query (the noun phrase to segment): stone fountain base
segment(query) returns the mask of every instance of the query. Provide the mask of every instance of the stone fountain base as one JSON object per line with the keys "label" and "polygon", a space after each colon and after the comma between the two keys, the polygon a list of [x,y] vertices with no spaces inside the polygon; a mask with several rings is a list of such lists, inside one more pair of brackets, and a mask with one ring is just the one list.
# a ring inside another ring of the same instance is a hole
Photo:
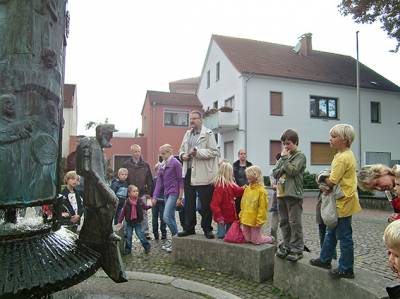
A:
{"label": "stone fountain base", "polygon": [[84,245],[78,242],[78,236],[65,228],[62,228],[55,232],[44,230],[42,234],[26,236],[17,236],[12,239],[6,239],[0,238],[0,299],[7,298],[26,298],[35,296],[39,297],[44,296],[69,287],[78,283],[88,278],[95,273],[100,266],[100,254]]}

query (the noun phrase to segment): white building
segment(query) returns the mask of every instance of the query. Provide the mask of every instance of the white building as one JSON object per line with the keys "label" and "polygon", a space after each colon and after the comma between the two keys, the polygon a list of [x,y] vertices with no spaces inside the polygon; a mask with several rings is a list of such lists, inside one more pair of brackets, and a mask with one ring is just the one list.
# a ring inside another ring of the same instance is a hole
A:
{"label": "white building", "polygon": [[[304,34],[296,48],[288,46],[252,40],[213,35],[211,39],[201,75],[197,94],[204,110],[226,106],[233,107],[233,112],[218,112],[205,118],[205,124],[217,133],[222,156],[233,162],[237,157],[237,151],[241,148],[247,148],[249,161],[261,166],[264,174],[268,175],[275,161],[275,156],[280,150],[280,136],[285,129],[290,128],[297,130],[300,138],[299,149],[303,151],[307,158],[307,170],[314,174],[329,165],[334,154],[329,146],[329,129],[337,123],[348,123],[354,126],[357,134],[352,149],[358,160],[361,152],[362,164],[381,162],[390,165],[396,160],[400,160],[400,124],[400,88],[396,85],[364,65],[360,64],[361,129],[359,130],[359,118],[356,88],[356,60],[348,56],[312,50],[311,34]],[[359,134],[361,130],[361,148]]]}
{"label": "white building", "polygon": [[77,136],[77,117],[78,113],[77,104],[77,89],[75,84],[64,84],[64,102],[63,111],[64,125],[62,135],[62,157],[67,157],[70,152],[70,136]]}

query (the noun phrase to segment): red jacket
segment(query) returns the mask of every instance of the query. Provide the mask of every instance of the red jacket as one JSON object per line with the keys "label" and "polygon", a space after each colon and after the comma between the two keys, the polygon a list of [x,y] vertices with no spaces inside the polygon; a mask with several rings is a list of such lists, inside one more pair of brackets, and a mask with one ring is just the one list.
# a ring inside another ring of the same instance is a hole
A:
{"label": "red jacket", "polygon": [[222,220],[226,223],[232,223],[236,218],[237,220],[235,209],[235,201],[234,203],[235,198],[243,196],[244,189],[236,184],[234,183],[224,187],[220,185],[215,186],[212,199],[210,205],[212,212],[214,220],[218,223]]}

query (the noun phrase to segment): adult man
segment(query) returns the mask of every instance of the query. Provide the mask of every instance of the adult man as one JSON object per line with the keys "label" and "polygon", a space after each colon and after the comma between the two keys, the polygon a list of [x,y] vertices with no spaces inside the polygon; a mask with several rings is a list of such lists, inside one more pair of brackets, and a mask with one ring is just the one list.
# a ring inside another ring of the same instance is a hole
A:
{"label": "adult man", "polygon": [[[234,177],[236,182],[239,186],[243,186],[248,184],[247,178],[245,173],[245,169],[248,167],[252,166],[251,162],[247,161],[247,154],[245,149],[240,149],[238,152],[238,160],[233,163],[233,165]],[[235,203],[237,215],[240,211],[240,209],[241,197],[236,199]]]}
{"label": "adult man", "polygon": [[125,273],[122,268],[122,263],[116,242],[120,239],[113,233],[112,222],[116,211],[118,200],[115,194],[105,181],[105,162],[103,148],[108,148],[112,146],[110,142],[114,132],[116,131],[114,125],[110,124],[104,124],[96,126],[96,138],[88,137],[81,139],[77,149],[77,172],[85,178],[84,200],[83,201],[85,209],[85,219],[79,237],[80,241],[102,254],[102,267],[107,274],[116,282],[122,282],[126,281]]}
{"label": "adult man", "polygon": [[[131,145],[132,157],[127,161],[123,165],[123,167],[128,169],[128,176],[127,180],[129,185],[134,185],[138,187],[139,191],[139,198],[143,198],[143,196],[150,197],[152,196],[153,186],[153,179],[150,167],[148,163],[143,160],[141,153],[141,147],[137,144]],[[149,231],[148,220],[148,214],[146,209],[143,213],[143,219],[142,226],[145,233],[147,240],[151,239]]]}
{"label": "adult man", "polygon": [[190,126],[192,128],[185,133],[180,149],[179,155],[183,163],[184,190],[185,196],[185,203],[184,207],[185,221],[184,231],[180,232],[177,236],[182,237],[195,234],[196,216],[196,193],[198,194],[201,204],[200,213],[202,217],[201,224],[204,234],[209,239],[214,238],[211,225],[212,215],[210,207],[210,203],[213,192],[213,187],[212,183],[218,171],[218,159],[219,153],[213,132],[202,125],[202,114],[198,111],[192,111],[189,116]]}

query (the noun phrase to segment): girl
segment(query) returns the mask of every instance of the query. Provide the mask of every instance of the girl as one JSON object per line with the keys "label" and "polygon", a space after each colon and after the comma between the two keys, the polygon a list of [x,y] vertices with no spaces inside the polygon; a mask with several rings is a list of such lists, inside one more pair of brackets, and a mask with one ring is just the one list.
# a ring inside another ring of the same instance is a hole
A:
{"label": "girl", "polygon": [[243,188],[238,186],[235,182],[233,176],[233,167],[228,161],[224,161],[220,163],[218,172],[216,177],[214,181],[214,186],[215,186],[210,206],[213,216],[215,222],[217,222],[217,238],[223,239],[226,233],[237,216],[235,209],[235,198],[241,197],[243,193]]}
{"label": "girl", "polygon": [[254,244],[273,243],[274,239],[269,236],[263,236],[261,233],[261,226],[266,223],[267,218],[268,196],[263,184],[263,178],[260,167],[255,165],[250,167],[245,170],[247,179],[249,183],[249,185],[245,187],[241,202],[241,210],[239,215],[242,229],[246,241]]}
{"label": "girl", "polygon": [[128,185],[128,198],[125,202],[118,220],[117,230],[121,229],[124,218],[126,222],[126,229],[125,233],[126,237],[125,254],[130,254],[132,250],[132,237],[133,229],[135,229],[136,235],[144,248],[146,254],[150,253],[150,244],[146,238],[141,224],[143,220],[143,210],[149,209],[150,207],[144,204],[143,201],[138,198],[139,194],[139,189],[134,185]]}

